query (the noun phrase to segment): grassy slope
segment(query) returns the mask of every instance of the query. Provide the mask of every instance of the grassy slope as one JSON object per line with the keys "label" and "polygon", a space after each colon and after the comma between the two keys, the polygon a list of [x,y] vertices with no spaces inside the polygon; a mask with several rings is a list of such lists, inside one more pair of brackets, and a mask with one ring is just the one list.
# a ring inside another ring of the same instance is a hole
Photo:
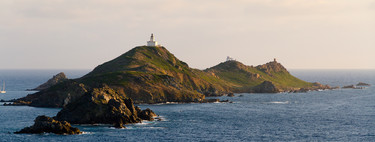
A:
{"label": "grassy slope", "polygon": [[237,61],[227,61],[204,71],[213,73],[221,79],[233,83],[231,84],[227,83],[232,87],[235,92],[248,92],[254,87],[260,84],[264,81],[270,81],[274,83],[279,89],[284,90],[288,90],[300,88],[307,88],[312,87],[313,84],[308,82],[303,81],[293,76],[280,64],[275,62],[271,62],[266,64],[255,67],[243,65],[243,64]]}
{"label": "grassy slope", "polygon": [[113,60],[98,66],[91,72],[77,81],[90,86],[97,87],[104,83],[115,88],[117,87],[119,92],[123,91],[123,93],[118,93],[128,97],[135,98],[135,101],[139,100],[146,101],[151,97],[155,102],[167,100],[171,101],[172,100],[202,98],[201,92],[202,93],[206,92],[209,88],[219,89],[219,91],[227,91],[226,88],[221,86],[221,81],[205,72],[198,70],[189,68],[187,64],[179,60],[172,54],[163,47],[153,47],[141,46],[135,48]]}
{"label": "grassy slope", "polygon": [[[165,84],[166,79],[169,77],[178,83],[173,85],[178,89],[180,88],[187,89],[184,91],[197,91],[202,93],[205,90],[209,89],[210,87],[223,92],[227,92],[230,90],[236,92],[250,92],[252,88],[260,84],[265,81],[272,81],[280,90],[291,90],[299,88],[308,88],[312,86],[312,84],[301,80],[293,76],[280,64],[276,62],[272,62],[262,65],[256,67],[248,66],[236,61],[225,62],[204,71],[189,68],[187,64],[181,61],[163,47],[153,47],[141,46],[135,48],[115,59],[99,66],[82,78],[85,84],[89,84],[93,82],[104,82],[109,85],[116,86],[127,86],[129,85],[136,86],[134,78],[143,78],[142,83],[150,86],[149,89],[153,89],[152,85],[156,86],[158,85]],[[96,80],[91,80],[93,76]]]}

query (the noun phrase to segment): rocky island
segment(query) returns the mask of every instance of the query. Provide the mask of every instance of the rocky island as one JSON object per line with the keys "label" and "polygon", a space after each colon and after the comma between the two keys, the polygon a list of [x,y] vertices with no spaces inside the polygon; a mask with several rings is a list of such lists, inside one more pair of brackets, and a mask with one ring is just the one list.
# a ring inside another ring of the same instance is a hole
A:
{"label": "rocky island", "polygon": [[245,65],[240,62],[232,60],[226,61],[205,70],[200,70],[191,68],[184,62],[179,60],[164,47],[160,46],[139,46],[110,61],[98,66],[94,70],[82,77],[77,79],[69,79],[30,95],[16,100],[14,104],[24,104],[39,107],[63,107],[70,103],[77,101],[85,94],[99,88],[106,86],[116,92],[118,98],[130,98],[136,103],[152,103],[179,102],[203,102],[206,96],[220,96],[232,93],[269,93],[301,91],[323,89],[329,89],[331,87],[317,83],[311,83],[303,81],[293,76],[279,63],[275,60],[266,64],[253,67]]}
{"label": "rocky island", "polygon": [[370,84],[362,82],[360,82],[355,86],[372,86]]}
{"label": "rocky island", "polygon": [[366,89],[366,87],[372,86],[370,84],[362,82],[360,82],[356,85],[348,85],[341,87],[344,89]]}
{"label": "rocky island", "polygon": [[45,116],[43,115],[44,116],[39,116],[35,119],[35,123],[33,126],[27,127],[14,133],[19,134],[25,133],[34,134],[47,133],[64,134],[81,134],[82,132],[77,128],[71,127],[70,123],[69,123],[65,121],[58,121],[50,117]]}
{"label": "rocky island", "polygon": [[53,119],[60,122],[68,122],[74,124],[110,124],[117,128],[123,128],[124,124],[133,123],[138,123],[144,120],[153,120],[156,115],[151,109],[142,110],[138,107],[134,107],[134,103],[154,103],[177,102],[183,103],[196,102],[200,103],[217,102],[220,100],[214,99],[205,99],[206,96],[220,96],[225,95],[234,96],[233,93],[267,93],[290,92],[305,92],[310,90],[325,89],[330,89],[329,86],[316,83],[312,83],[301,80],[293,76],[279,63],[275,60],[263,65],[255,66],[248,66],[238,61],[232,60],[228,60],[205,70],[201,70],[190,68],[188,64],[178,59],[164,47],[157,45],[154,41],[149,41],[147,46],[140,46],[136,47],[114,59],[98,66],[89,73],[80,78],[74,79],[67,79],[63,73],[58,74],[44,84],[34,89],[40,91],[15,100],[13,105],[26,105],[38,107],[58,107],[63,108]]}

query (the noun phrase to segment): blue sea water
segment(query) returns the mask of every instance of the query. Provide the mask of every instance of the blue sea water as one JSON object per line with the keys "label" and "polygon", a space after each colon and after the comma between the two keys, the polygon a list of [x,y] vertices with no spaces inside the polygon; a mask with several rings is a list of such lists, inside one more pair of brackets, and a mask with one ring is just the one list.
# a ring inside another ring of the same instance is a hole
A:
{"label": "blue sea water", "polygon": [[[138,124],[127,125],[125,129],[115,129],[105,125],[94,126],[86,125],[74,125],[86,133],[79,135],[31,134],[14,134],[12,133],[32,124],[36,116],[40,115],[55,116],[60,109],[56,108],[39,108],[24,106],[0,106],[0,141],[375,141],[375,88],[375,70],[291,70],[292,74],[304,80],[312,82],[319,82],[333,86],[341,86],[365,82],[374,85],[364,89],[344,89],[303,93],[254,94],[235,94],[237,97],[218,97],[222,99],[228,99],[234,103],[179,104],[140,105],[141,109],[150,108],[162,117],[162,121],[145,122]],[[7,94],[0,94],[0,99],[7,100],[21,97],[33,92],[23,91],[27,89],[34,88],[59,72],[55,70],[0,70],[0,80],[5,80],[7,84]],[[80,77],[89,71],[84,70],[69,70],[64,72],[71,78]]]}

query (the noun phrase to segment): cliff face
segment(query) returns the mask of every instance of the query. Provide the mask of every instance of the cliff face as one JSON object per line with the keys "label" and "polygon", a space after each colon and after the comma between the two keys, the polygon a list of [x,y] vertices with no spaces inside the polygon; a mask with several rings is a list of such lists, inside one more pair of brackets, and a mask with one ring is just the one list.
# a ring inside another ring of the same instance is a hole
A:
{"label": "cliff face", "polygon": [[120,56],[97,67],[92,71],[86,75],[78,79],[65,81],[57,84],[49,88],[17,100],[14,104],[27,104],[32,106],[53,107],[63,107],[70,103],[77,101],[85,94],[99,88],[107,87],[114,91],[117,97],[122,99],[129,98],[133,99],[135,103],[152,103],[175,102],[202,102],[205,96],[219,96],[227,93],[256,92],[269,92],[292,91],[298,90],[302,88],[314,88],[314,84],[303,81],[293,76],[279,63],[275,61],[254,67],[245,65],[237,61],[229,61],[221,63],[204,71],[190,68],[186,63],[181,61],[163,47],[155,47],[142,46],[136,47]]}

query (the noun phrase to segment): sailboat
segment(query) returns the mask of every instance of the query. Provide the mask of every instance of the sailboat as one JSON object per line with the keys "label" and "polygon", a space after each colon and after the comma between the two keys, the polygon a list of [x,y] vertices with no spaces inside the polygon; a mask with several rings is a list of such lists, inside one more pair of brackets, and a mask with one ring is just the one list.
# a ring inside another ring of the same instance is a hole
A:
{"label": "sailboat", "polygon": [[1,89],[0,87],[0,93],[6,93],[5,88],[5,82],[3,82],[3,88]]}

